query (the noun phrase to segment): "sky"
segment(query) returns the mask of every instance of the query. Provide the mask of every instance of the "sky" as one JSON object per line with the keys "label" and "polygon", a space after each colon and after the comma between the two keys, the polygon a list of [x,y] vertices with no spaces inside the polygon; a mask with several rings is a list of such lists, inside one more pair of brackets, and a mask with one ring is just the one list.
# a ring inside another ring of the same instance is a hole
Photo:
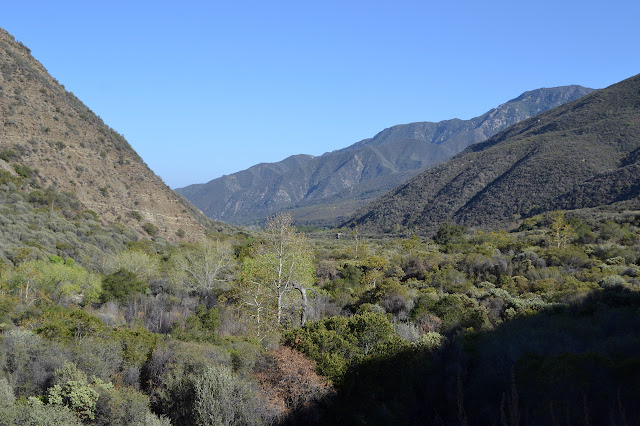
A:
{"label": "sky", "polygon": [[171,188],[209,181],[263,162],[274,162],[299,153],[317,155],[343,148],[396,124],[477,116],[529,90],[575,84],[599,89],[640,73],[640,1],[580,1],[564,0],[524,2],[504,1],[299,1],[180,1],[111,0],[107,2],[22,0],[3,3],[0,9],[0,26],[26,45],[47,71],[125,138],[147,163]]}

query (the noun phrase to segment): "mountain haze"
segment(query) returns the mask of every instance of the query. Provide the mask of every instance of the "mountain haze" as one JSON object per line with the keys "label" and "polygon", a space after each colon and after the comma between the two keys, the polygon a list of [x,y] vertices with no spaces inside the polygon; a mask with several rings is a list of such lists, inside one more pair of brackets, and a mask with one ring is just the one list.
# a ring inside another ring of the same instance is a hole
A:
{"label": "mountain haze", "polygon": [[501,132],[484,142],[473,145],[446,163],[426,171],[357,212],[353,219],[362,229],[391,231],[405,229],[414,229],[421,232],[433,232],[442,222],[449,221],[464,225],[489,227],[513,223],[521,218],[550,210],[587,208],[625,202],[637,203],[640,192],[640,77],[638,75],[606,88],[523,121]]}
{"label": "mountain haze", "polygon": [[204,184],[191,185],[177,190],[198,207],[210,218],[237,224],[247,224],[261,220],[277,211],[289,210],[298,224],[334,224],[352,214],[359,208],[425,169],[445,161],[471,144],[484,140],[514,123],[592,92],[594,90],[578,86],[564,86],[530,91],[482,115],[469,120],[454,119],[438,122],[421,122],[394,126],[380,132],[372,138],[363,140],[346,148],[326,153],[321,156],[297,155],[276,163],[264,163],[236,173],[218,178]]}
{"label": "mountain haze", "polygon": [[107,223],[118,222],[130,226],[143,235],[142,224],[151,224],[158,228],[159,233],[169,239],[177,239],[176,232],[191,239],[202,235],[208,219],[166,185],[153,173],[122,136],[108,126],[78,99],[48,74],[45,68],[31,56],[30,50],[0,28],[0,152],[5,160],[2,168],[11,170],[17,167],[26,167],[33,171],[38,187],[73,192],[84,207],[95,212]]}

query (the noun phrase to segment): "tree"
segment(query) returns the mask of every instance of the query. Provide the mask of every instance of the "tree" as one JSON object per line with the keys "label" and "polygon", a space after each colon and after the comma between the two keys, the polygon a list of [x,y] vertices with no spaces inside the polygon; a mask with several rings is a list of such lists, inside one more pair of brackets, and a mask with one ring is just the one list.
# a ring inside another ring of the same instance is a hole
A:
{"label": "tree", "polygon": [[380,256],[372,255],[373,256],[368,256],[361,261],[361,265],[365,271],[364,275],[362,278],[363,284],[376,288],[377,283],[382,281],[384,277],[384,269],[388,267],[388,261],[384,258]]}
{"label": "tree", "polygon": [[11,418],[2,417],[4,424],[27,425],[38,425],[49,426],[68,425],[70,426],[75,425],[79,426],[83,424],[70,409],[65,406],[53,405],[45,405],[41,400],[36,397],[31,396],[25,400],[16,403],[14,412]]}
{"label": "tree", "polygon": [[208,239],[199,243],[192,245],[183,247],[178,253],[175,258],[175,263],[177,268],[189,290],[199,292],[206,296],[214,292],[227,289],[227,283],[232,279],[235,268],[234,252],[231,244],[227,241],[213,240]]}
{"label": "tree", "polygon": [[5,377],[0,376],[0,418],[9,418],[13,416],[13,406],[15,401],[15,397],[11,386],[8,381]]}
{"label": "tree", "polygon": [[[268,313],[268,306],[274,306],[276,323],[281,327],[283,323],[283,310],[286,306],[288,296],[295,291],[299,292],[301,297],[300,306],[300,323],[304,325],[307,313],[307,288],[313,284],[315,277],[313,262],[313,254],[307,239],[302,235],[297,233],[292,225],[292,217],[287,214],[278,214],[267,222],[264,237],[264,242],[258,246],[256,256],[252,258],[246,258],[243,267],[243,278],[248,287],[249,292],[245,292],[245,303]],[[267,296],[266,301],[261,298]]]}
{"label": "tree", "polygon": [[116,300],[123,302],[129,297],[137,293],[142,293],[148,291],[149,287],[145,282],[139,280],[135,273],[125,269],[121,269],[105,277],[102,282],[102,293],[100,298],[103,303],[112,300]]}
{"label": "tree", "polygon": [[158,258],[139,250],[127,250],[108,256],[105,261],[104,272],[106,276],[117,272],[121,270],[126,270],[134,274],[140,279],[147,282],[159,276],[159,262]]}
{"label": "tree", "polygon": [[95,419],[95,409],[99,394],[88,384],[86,375],[81,371],[72,363],[67,363],[54,372],[54,384],[49,389],[47,395],[48,404],[56,406],[65,406],[78,415],[78,417],[84,421]]}
{"label": "tree", "polygon": [[450,222],[445,222],[440,225],[436,235],[433,238],[434,242],[441,245],[456,244],[462,242],[464,239],[464,235],[467,229],[463,226],[454,224]]}
{"label": "tree", "polygon": [[10,270],[1,278],[8,283],[8,287],[27,305],[42,299],[48,299],[58,304],[66,305],[87,303],[97,300],[101,290],[101,282],[99,276],[71,262],[60,263],[54,258],[48,262],[38,260],[24,263],[14,270]]}
{"label": "tree", "polygon": [[557,248],[565,248],[568,241],[572,238],[576,237],[577,235],[573,228],[565,219],[565,211],[554,211],[551,215],[552,223],[550,228],[551,236]]}

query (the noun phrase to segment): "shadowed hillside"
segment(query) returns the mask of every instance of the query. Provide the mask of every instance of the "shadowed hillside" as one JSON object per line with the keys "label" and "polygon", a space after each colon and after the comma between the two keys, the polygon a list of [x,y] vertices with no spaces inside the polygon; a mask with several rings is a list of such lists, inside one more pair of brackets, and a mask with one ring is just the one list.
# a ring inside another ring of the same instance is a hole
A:
{"label": "shadowed hillside", "polygon": [[640,76],[639,75],[519,123],[483,142],[471,146],[448,162],[424,172],[358,212],[353,219],[362,229],[390,231],[404,229],[414,229],[420,232],[433,232],[442,222],[449,221],[468,226],[494,227],[500,224],[510,224],[521,218],[549,210],[586,208],[622,202],[635,204],[639,192],[640,106]]}

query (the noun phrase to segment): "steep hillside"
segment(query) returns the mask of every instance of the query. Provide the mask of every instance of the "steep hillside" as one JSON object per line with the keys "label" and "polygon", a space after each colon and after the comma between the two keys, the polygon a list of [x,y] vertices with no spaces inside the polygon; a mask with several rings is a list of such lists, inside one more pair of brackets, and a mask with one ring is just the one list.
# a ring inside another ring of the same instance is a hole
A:
{"label": "steep hillside", "polygon": [[[143,224],[150,224],[158,228],[159,233],[169,239],[178,239],[177,233],[190,239],[202,235],[207,219],[187,202],[168,188],[147,166],[122,136],[109,127],[87,107],[48,74],[44,67],[30,55],[30,50],[0,28],[0,154],[7,163],[29,168],[36,176],[35,185],[75,193],[80,203],[87,209],[94,210],[105,223],[120,222],[144,234]],[[153,226],[147,225],[147,230],[153,230]]]}
{"label": "steep hillside", "polygon": [[465,225],[489,227],[506,223],[547,210],[584,208],[624,202],[636,203],[640,188],[640,76],[636,76],[519,123],[483,142],[471,146],[448,162],[422,173],[358,212],[353,219],[363,229],[389,231],[411,228],[424,232],[434,231],[445,220]]}
{"label": "steep hillside", "polygon": [[285,209],[290,211],[298,223],[332,224],[351,215],[356,209],[395,187],[426,168],[439,164],[471,144],[484,140],[514,123],[590,93],[593,90],[575,85],[530,91],[478,117],[468,120],[453,119],[436,123],[426,122],[399,125],[384,130],[371,139],[366,139],[346,148],[315,157],[304,155],[290,157],[278,163],[256,165],[246,170],[216,179],[204,184],[191,185],[177,190],[202,210],[210,218],[241,224],[262,220],[270,214]]}

